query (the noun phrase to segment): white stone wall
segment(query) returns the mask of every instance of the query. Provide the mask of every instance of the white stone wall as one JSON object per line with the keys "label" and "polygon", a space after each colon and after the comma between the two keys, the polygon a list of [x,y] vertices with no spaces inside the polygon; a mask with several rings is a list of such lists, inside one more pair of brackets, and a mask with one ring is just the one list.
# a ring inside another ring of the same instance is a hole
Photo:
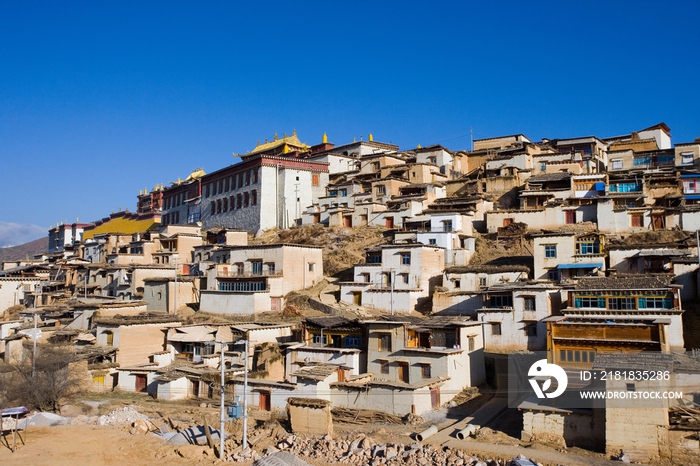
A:
{"label": "white stone wall", "polygon": [[271,310],[270,294],[266,292],[242,292],[224,291],[202,290],[200,294],[200,310],[207,312],[219,314],[237,314],[246,315]]}
{"label": "white stone wall", "polygon": [[372,386],[369,391],[338,387],[333,390],[331,400],[334,406],[345,407],[355,409],[366,409],[383,411],[392,414],[402,416],[414,411],[418,415],[432,410],[431,406],[430,391],[428,387],[414,390],[406,390],[377,386]]}
{"label": "white stone wall", "polygon": [[0,277],[0,317],[6,308],[16,305],[18,305],[25,300],[25,291],[33,293],[42,280],[41,278],[23,277]]}
{"label": "white stone wall", "polygon": [[498,228],[504,226],[504,219],[512,219],[513,222],[523,223],[527,224],[530,229],[550,229],[558,228],[566,223],[565,214],[560,204],[542,209],[534,210],[527,210],[491,211],[486,213],[486,226],[489,232],[496,232]]}

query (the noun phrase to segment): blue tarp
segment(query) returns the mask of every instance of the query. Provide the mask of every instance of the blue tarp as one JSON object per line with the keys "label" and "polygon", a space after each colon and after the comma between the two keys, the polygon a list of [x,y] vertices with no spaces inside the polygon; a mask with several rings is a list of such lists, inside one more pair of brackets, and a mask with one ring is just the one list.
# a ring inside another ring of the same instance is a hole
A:
{"label": "blue tarp", "polygon": [[604,267],[602,263],[578,263],[576,264],[559,264],[556,268],[563,269],[574,269],[596,268],[600,268]]}

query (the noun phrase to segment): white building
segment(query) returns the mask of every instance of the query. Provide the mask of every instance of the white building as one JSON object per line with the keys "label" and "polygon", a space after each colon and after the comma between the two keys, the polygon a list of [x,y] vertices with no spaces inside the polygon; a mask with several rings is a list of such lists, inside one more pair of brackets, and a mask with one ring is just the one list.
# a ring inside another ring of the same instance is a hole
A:
{"label": "white building", "polygon": [[411,311],[431,296],[435,287],[441,284],[444,265],[444,249],[440,247],[420,244],[393,244],[371,249],[366,252],[366,264],[354,266],[354,281],[341,283],[341,301],[375,308],[399,311]]}

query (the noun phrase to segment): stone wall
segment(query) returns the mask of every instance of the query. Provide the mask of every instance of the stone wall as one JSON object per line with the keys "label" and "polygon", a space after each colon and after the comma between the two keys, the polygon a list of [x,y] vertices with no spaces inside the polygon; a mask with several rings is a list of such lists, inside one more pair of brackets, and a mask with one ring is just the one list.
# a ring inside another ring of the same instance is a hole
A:
{"label": "stone wall", "polygon": [[287,410],[292,430],[295,434],[318,435],[333,435],[333,425],[330,405],[330,401],[317,399],[288,398]]}

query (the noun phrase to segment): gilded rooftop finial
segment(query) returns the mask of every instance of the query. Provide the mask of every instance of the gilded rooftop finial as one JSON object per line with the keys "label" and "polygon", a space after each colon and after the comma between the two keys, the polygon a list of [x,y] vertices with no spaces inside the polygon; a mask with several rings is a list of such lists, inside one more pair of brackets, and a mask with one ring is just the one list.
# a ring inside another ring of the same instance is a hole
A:
{"label": "gilded rooftop finial", "polygon": [[322,143],[325,144],[328,142],[328,138],[326,133],[324,132],[322,140]]}

